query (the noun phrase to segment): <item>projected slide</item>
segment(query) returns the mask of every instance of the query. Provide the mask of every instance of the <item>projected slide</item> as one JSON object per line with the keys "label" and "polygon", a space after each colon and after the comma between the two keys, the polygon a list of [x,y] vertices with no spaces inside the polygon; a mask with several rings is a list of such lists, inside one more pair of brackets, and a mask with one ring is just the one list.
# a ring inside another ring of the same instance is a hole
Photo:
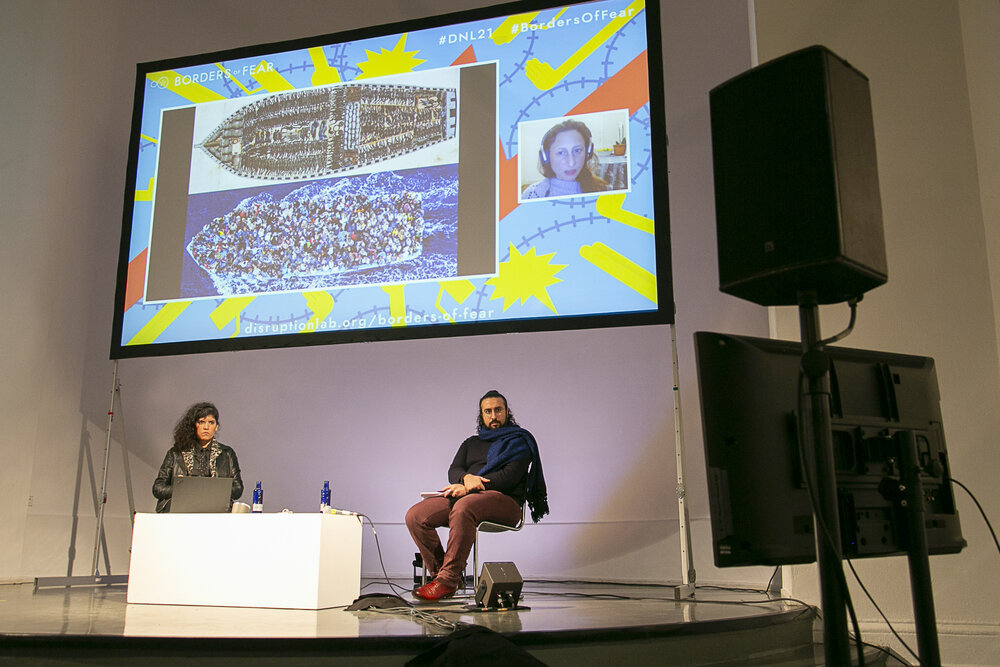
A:
{"label": "projected slide", "polygon": [[651,56],[647,5],[641,0],[604,0],[497,16],[502,6],[434,19],[230,52],[139,65],[112,355],[118,357],[366,340],[672,321],[659,42]]}

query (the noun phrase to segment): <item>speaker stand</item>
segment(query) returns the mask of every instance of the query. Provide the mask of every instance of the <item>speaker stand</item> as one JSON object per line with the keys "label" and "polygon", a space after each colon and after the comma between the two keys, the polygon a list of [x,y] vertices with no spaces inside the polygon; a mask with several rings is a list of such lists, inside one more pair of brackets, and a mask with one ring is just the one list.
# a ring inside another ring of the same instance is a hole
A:
{"label": "speaker stand", "polygon": [[814,514],[817,559],[821,589],[821,603],[823,614],[824,651],[827,665],[850,665],[849,638],[844,594],[839,514],[837,501],[831,425],[829,363],[822,354],[817,295],[815,291],[798,293],[799,319],[803,353],[802,369],[808,382],[804,415],[800,415],[803,437],[802,447],[804,471],[814,492],[815,501]]}
{"label": "speaker stand", "polygon": [[914,432],[908,430],[897,433],[896,438],[900,445],[900,458],[902,477],[898,505],[905,511],[909,573],[920,664],[926,667],[941,667],[941,662],[929,562],[925,518],[924,492],[920,476],[921,469]]}

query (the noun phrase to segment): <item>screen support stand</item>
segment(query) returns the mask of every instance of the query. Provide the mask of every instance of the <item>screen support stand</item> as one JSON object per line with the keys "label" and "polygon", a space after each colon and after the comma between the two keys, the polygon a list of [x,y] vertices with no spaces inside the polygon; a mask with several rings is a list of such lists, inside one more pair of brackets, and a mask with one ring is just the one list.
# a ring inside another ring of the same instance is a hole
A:
{"label": "screen support stand", "polygon": [[683,569],[681,585],[674,588],[674,599],[678,600],[695,596],[696,573],[691,545],[691,536],[689,512],[686,500],[686,491],[684,471],[684,446],[681,417],[679,378],[675,324],[671,323],[669,326],[671,341],[673,384],[673,410],[675,434],[676,473],[677,477],[676,496],[677,494],[681,561]]}
{"label": "screen support stand", "polygon": [[895,436],[900,447],[900,458],[902,478],[900,505],[906,515],[907,537],[907,551],[911,589],[920,664],[927,667],[940,667],[941,663],[936,625],[936,618],[931,581],[925,523],[924,497],[915,437],[911,430],[899,431]]}
{"label": "screen support stand", "polygon": [[[118,360],[114,360],[110,405],[107,417],[106,439],[105,443],[102,484],[97,509],[98,513],[97,517],[92,566],[90,575],[57,577],[36,577],[34,581],[34,590],[43,587],[128,584],[128,575],[110,575],[110,563],[107,551],[106,538],[103,531],[104,512],[107,500],[107,484],[113,421],[116,398],[121,407],[120,383],[118,376]],[[123,433],[123,456],[126,487],[130,511],[130,518],[134,519],[135,511],[127,449],[125,446]],[[102,545],[104,546],[105,566],[108,572],[105,576],[99,573],[99,558]]]}
{"label": "screen support stand", "polygon": [[850,651],[840,546],[840,530],[832,440],[829,364],[821,354],[821,336],[817,296],[814,291],[798,293],[799,320],[803,351],[803,369],[808,381],[807,400],[802,420],[804,468],[816,497],[815,518],[816,547],[820,581],[823,622],[824,651],[827,665],[850,665]]}

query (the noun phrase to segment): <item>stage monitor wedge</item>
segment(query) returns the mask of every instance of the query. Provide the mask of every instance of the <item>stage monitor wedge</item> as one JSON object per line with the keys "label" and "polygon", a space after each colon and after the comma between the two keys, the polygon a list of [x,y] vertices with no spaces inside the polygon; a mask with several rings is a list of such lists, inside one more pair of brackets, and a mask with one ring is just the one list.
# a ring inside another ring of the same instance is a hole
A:
{"label": "stage monitor wedge", "polygon": [[669,243],[665,115],[658,1],[596,0],[555,4],[554,0],[529,0],[306,38],[139,64],[137,68],[110,356],[116,358],[401,339],[670,323],[674,316]]}
{"label": "stage monitor wedge", "polygon": [[824,47],[814,46],[779,58],[752,69],[714,88],[710,93],[720,291],[766,306],[797,305],[800,291],[814,291],[820,304],[843,302],[887,282],[887,269],[869,82],[865,76]]}
{"label": "stage monitor wedge", "polygon": [[476,605],[487,608],[517,608],[524,580],[513,562],[488,562],[483,564],[478,584],[474,594]]}

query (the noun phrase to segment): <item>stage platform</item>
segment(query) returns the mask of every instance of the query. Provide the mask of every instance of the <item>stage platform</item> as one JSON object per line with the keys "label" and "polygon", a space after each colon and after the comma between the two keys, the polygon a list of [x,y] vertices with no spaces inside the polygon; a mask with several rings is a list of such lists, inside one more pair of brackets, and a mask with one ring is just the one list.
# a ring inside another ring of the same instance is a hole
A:
{"label": "stage platform", "polygon": [[[125,585],[37,588],[30,584],[0,585],[0,664],[35,665],[226,665],[400,665],[445,645],[462,661],[432,664],[529,665],[532,658],[546,665],[823,665],[823,649],[817,645],[817,610],[797,601],[775,599],[760,591],[698,587],[692,597],[676,600],[673,587],[603,583],[525,581],[520,604],[530,609],[488,612],[468,610],[475,600],[460,595],[437,603],[415,603],[408,581],[394,581],[396,594],[413,606],[375,611],[347,611],[341,607],[321,611],[127,604]],[[866,650],[866,665],[907,664],[876,649]],[[363,582],[362,594],[393,594],[384,582]],[[485,651],[496,643],[496,648],[491,661]],[[488,631],[461,629],[474,624]]]}

